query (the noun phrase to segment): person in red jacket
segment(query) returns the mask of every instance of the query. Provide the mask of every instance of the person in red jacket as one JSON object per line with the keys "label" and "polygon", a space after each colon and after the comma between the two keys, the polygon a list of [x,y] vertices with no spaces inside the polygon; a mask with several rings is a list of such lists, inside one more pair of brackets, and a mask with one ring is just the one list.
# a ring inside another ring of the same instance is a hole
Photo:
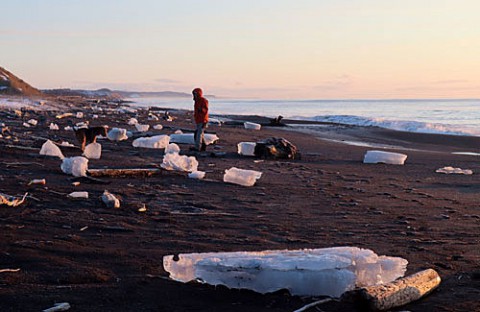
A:
{"label": "person in red jacket", "polygon": [[204,131],[207,126],[208,120],[208,105],[209,103],[207,99],[203,97],[203,92],[201,88],[196,88],[192,91],[194,103],[194,118],[196,126],[195,136],[195,151],[205,151],[206,147],[204,136]]}

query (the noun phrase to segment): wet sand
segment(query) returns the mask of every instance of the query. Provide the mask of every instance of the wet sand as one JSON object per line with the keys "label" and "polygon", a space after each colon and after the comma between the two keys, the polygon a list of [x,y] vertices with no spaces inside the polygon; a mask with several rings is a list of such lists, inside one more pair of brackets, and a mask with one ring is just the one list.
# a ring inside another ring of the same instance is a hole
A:
{"label": "wet sand", "polygon": [[[332,124],[319,124],[314,132],[309,129],[264,127],[259,131],[247,130],[238,125],[211,126],[207,131],[216,132],[220,139],[216,145],[207,147],[208,152],[225,152],[225,157],[214,157],[208,153],[198,157],[199,169],[207,172],[205,180],[189,179],[184,173],[168,172],[150,176],[103,178],[99,181],[77,178],[62,173],[59,159],[37,155],[46,138],[59,142],[63,140],[76,144],[74,148],[61,148],[66,156],[82,155],[73,133],[62,129],[69,124],[89,119],[91,125],[119,126],[134,131],[126,122],[135,114],[91,112],[89,102],[78,100],[72,111],[85,111],[86,119],[67,118],[55,119],[55,115],[68,111],[33,112],[27,117],[43,121],[38,126],[23,128],[21,118],[7,118],[4,109],[0,119],[14,132],[10,139],[0,138],[0,192],[12,195],[30,194],[25,204],[17,207],[0,206],[0,269],[21,269],[17,272],[0,273],[0,311],[37,311],[51,307],[55,302],[69,302],[73,311],[292,311],[316,299],[290,296],[286,290],[264,295],[245,290],[234,290],[195,283],[183,284],[169,280],[162,266],[163,255],[195,252],[246,251],[353,246],[371,249],[380,255],[398,256],[409,260],[407,275],[429,267],[437,270],[442,278],[442,285],[427,297],[397,310],[422,311],[480,311],[480,252],[479,246],[480,223],[480,167],[479,156],[451,154],[461,152],[480,153],[480,138],[410,133]],[[100,139],[103,149],[102,159],[89,161],[89,168],[158,168],[162,161],[163,150],[132,148],[132,140],[117,142]],[[270,137],[284,137],[299,148],[301,160],[256,160],[236,154],[236,143],[243,141],[257,141]],[[149,121],[144,110],[137,117],[142,124],[163,124],[164,130],[151,130],[145,135],[173,133],[176,129],[193,130],[191,112],[170,111],[176,118],[173,122]],[[261,171],[264,175],[254,187],[244,187],[222,182],[223,171],[233,166]],[[406,165],[362,164],[365,151],[390,146],[387,150],[408,154]],[[105,189],[121,197],[121,208],[106,208],[99,198]],[[475,171],[471,176],[437,174],[435,170],[447,165]],[[322,311],[355,311],[355,305],[332,301],[321,306]],[[66,198],[72,191],[89,191],[89,199],[77,200]],[[46,178],[46,185],[28,185],[30,180]],[[265,122],[262,117],[240,117],[236,119]],[[49,122],[59,123],[60,131],[48,130]],[[137,210],[144,205],[148,208],[145,213]],[[92,114],[99,114],[99,119],[91,119]],[[188,150],[189,145],[181,145],[182,150]],[[367,143],[376,147],[358,146]]]}

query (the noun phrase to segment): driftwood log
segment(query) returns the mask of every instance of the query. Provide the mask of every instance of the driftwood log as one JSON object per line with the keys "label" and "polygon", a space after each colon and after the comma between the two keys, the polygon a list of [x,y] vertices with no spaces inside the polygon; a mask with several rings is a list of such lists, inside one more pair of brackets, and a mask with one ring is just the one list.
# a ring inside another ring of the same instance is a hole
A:
{"label": "driftwood log", "polygon": [[383,311],[404,305],[419,299],[432,291],[439,286],[441,279],[437,272],[432,269],[428,269],[416,273],[406,277],[401,278],[386,284],[371,286],[352,291],[353,294],[345,294],[345,297],[350,296],[358,300],[361,305],[371,311]]}
{"label": "driftwood log", "polygon": [[133,168],[131,169],[89,169],[87,172],[89,176],[96,177],[102,177],[107,176],[111,177],[124,176],[152,176],[150,175],[161,173],[164,169],[152,168],[148,168],[144,169],[140,168]]}

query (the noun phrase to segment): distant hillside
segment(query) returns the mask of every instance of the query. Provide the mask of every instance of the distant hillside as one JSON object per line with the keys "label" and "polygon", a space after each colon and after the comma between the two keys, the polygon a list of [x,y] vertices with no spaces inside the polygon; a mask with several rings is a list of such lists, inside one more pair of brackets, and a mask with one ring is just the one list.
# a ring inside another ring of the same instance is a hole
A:
{"label": "distant hillside", "polygon": [[42,95],[41,91],[33,87],[2,67],[0,67],[0,94],[11,95],[20,95],[31,96]]}
{"label": "distant hillside", "polygon": [[[179,98],[190,98],[193,96],[189,93],[168,91],[148,92],[125,91],[117,90],[112,90],[105,88],[95,90],[69,89],[56,89],[42,90],[44,93],[53,95],[62,96],[75,96],[98,97],[125,98],[150,97]],[[215,95],[206,95],[210,98],[215,98]]]}

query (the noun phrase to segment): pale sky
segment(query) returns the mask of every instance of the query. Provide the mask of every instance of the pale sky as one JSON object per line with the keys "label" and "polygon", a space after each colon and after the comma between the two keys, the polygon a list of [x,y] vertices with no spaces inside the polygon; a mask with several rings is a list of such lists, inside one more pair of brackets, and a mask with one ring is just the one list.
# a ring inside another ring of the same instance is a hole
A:
{"label": "pale sky", "polygon": [[0,2],[0,65],[11,71],[38,88],[74,88],[95,89],[103,87],[136,91],[170,91],[189,92],[195,87],[202,87],[208,95],[248,98],[252,97],[278,99],[469,98],[480,98],[480,1],[475,0],[215,0],[22,0]]}

